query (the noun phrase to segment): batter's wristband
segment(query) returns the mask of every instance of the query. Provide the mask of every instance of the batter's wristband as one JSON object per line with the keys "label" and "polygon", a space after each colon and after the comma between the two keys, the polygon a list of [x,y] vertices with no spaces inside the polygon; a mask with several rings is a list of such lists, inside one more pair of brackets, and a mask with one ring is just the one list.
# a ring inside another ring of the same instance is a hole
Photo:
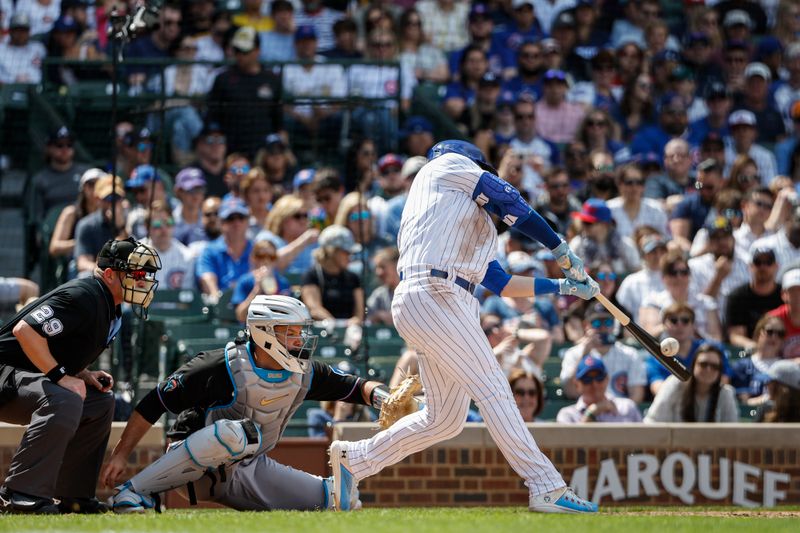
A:
{"label": "batter's wristband", "polygon": [[534,295],[555,294],[559,293],[559,283],[557,280],[546,278],[534,278]]}
{"label": "batter's wristband", "polygon": [[67,375],[66,369],[62,365],[58,365],[52,369],[45,374],[45,377],[54,383],[58,383],[61,379]]}

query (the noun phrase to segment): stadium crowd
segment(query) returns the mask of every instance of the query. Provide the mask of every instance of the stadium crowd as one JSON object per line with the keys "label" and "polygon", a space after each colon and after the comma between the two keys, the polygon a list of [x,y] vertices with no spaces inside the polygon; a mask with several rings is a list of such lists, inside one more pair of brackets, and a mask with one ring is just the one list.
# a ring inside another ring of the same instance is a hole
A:
{"label": "stadium crowd", "polygon": [[[479,289],[484,331],[508,377],[525,420],[534,421],[546,401],[543,367],[555,346],[562,360],[559,378],[565,396],[577,402],[557,413],[560,422],[737,421],[740,404],[762,407],[765,421],[800,421],[800,6],[800,0],[491,0],[481,4],[455,0],[348,2],[337,0],[244,0],[234,12],[211,0],[164,4],[157,28],[126,45],[124,58],[182,60],[163,69],[139,63],[123,67],[128,93],[163,92],[176,103],[138,123],[123,120],[115,125],[118,178],[75,160],[75,134],[67,125],[54,130],[47,141],[44,168],[31,179],[38,217],[62,207],[48,253],[70,259],[70,276],[86,276],[105,240],[132,234],[157,248],[163,264],[159,289],[196,289],[214,303],[228,290],[239,321],[256,294],[299,294],[316,321],[336,321],[353,333],[365,323],[391,325],[390,300],[398,282],[396,241],[406,194],[436,139],[434,124],[449,123],[489,155],[501,177],[516,187],[585,261],[604,294],[654,335],[675,337],[693,378],[681,384],[653,359],[632,346],[624,332],[604,307],[566,297],[504,298]],[[85,72],[72,63],[43,66],[44,57],[88,60],[109,57],[106,27],[112,2],[73,0],[1,0],[0,83],[76,83]],[[561,277],[550,251],[497,221],[502,230],[496,257],[510,273]],[[355,124],[340,166],[303,166],[294,149],[303,139],[340,130],[345,119]],[[30,282],[5,278],[0,294],[13,301],[30,297]],[[412,115],[412,100],[421,92],[436,99],[439,116]],[[344,110],[340,103],[347,98],[383,98],[380,104]],[[152,160],[156,136],[169,139],[169,161]],[[415,370],[414,353],[402,354],[398,368]],[[340,410],[328,405],[319,416],[332,418]],[[365,284],[365,267],[378,281]],[[265,62],[295,62],[279,69]],[[179,169],[172,176],[158,164]],[[370,62],[344,65],[341,60]]]}

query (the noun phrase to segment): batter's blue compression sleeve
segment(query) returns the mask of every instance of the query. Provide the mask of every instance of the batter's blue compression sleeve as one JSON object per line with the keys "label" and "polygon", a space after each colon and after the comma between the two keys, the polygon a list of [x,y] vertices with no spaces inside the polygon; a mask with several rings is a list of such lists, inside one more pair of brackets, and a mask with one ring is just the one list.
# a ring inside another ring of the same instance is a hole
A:
{"label": "batter's blue compression sleeve", "polygon": [[508,225],[514,227],[526,235],[537,240],[552,250],[560,244],[561,240],[558,236],[541,216],[525,202],[516,188],[497,176],[485,171],[480,177],[472,195],[474,201],[489,212],[498,216]]}
{"label": "batter's blue compression sleeve", "polygon": [[508,283],[512,276],[504,271],[496,259],[489,263],[485,276],[481,282],[482,285],[495,294],[500,295],[503,290]]}

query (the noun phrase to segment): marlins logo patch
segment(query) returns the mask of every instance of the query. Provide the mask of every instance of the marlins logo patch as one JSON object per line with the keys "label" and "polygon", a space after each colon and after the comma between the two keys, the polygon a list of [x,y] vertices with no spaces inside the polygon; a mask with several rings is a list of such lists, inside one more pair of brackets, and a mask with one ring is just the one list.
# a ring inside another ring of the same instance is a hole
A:
{"label": "marlins logo patch", "polygon": [[182,373],[174,374],[167,379],[162,388],[162,392],[166,393],[177,389],[178,388],[183,386],[183,377]]}

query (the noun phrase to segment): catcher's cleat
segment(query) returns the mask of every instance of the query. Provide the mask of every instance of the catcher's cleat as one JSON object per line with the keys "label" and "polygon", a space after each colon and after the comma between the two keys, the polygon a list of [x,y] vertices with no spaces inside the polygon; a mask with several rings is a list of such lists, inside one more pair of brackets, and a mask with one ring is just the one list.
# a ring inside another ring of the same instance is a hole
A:
{"label": "catcher's cleat", "polygon": [[333,489],[334,507],[336,511],[350,511],[360,508],[360,501],[358,497],[357,481],[352,474],[347,456],[347,447],[345,442],[339,441],[334,441],[331,445],[329,451],[330,463],[333,474]]}
{"label": "catcher's cleat", "polygon": [[109,504],[114,512],[119,514],[134,513],[142,513],[155,508],[155,502],[153,498],[148,496],[142,495],[135,492],[128,483],[118,487],[120,492],[109,498]]}
{"label": "catcher's cleat", "polygon": [[529,502],[529,510],[535,512],[547,513],[580,514],[597,513],[599,509],[597,505],[579,497],[568,487],[564,487],[547,493],[535,496],[531,496]]}
{"label": "catcher's cleat", "polygon": [[98,500],[97,498],[62,498],[59,503],[58,507],[62,514],[74,513],[81,514],[99,514],[106,513],[111,511],[111,507],[107,504]]}

